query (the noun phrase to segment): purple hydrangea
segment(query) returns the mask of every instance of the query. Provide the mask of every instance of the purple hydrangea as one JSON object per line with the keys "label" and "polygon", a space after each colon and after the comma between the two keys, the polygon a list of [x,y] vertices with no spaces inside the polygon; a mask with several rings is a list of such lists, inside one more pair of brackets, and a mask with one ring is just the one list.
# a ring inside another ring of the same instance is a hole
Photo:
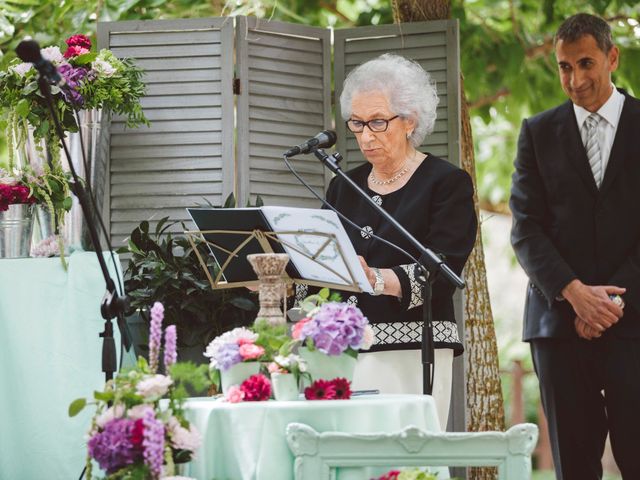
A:
{"label": "purple hydrangea", "polygon": [[151,309],[151,317],[149,335],[149,363],[152,374],[156,372],[158,367],[159,355],[162,333],[162,322],[164,318],[164,309],[163,304],[156,301]]}
{"label": "purple hydrangea", "polygon": [[313,318],[302,327],[301,334],[301,339],[312,338],[315,348],[324,353],[335,356],[339,355],[349,348],[358,349],[363,345],[363,333],[368,320],[357,307],[344,303],[331,302],[323,304]]}
{"label": "purple hydrangea", "polygon": [[81,83],[87,76],[89,70],[84,67],[75,67],[67,63],[63,63],[58,66],[58,71],[65,81],[67,88],[62,88],[62,93],[66,100],[78,106],[82,106],[84,102],[83,96],[79,93],[79,88]]}
{"label": "purple hydrangea", "polygon": [[105,424],[103,431],[98,433],[91,437],[88,443],[89,455],[97,461],[100,467],[109,475],[122,468],[132,464],[141,459],[142,455],[142,446],[138,440],[140,425],[136,424],[135,420],[123,418],[117,418],[111,420]]}
{"label": "purple hydrangea", "polygon": [[242,357],[239,351],[239,345],[232,343],[227,343],[221,345],[217,353],[216,358],[218,368],[224,371],[228,370],[230,368],[236,364],[242,362]]}
{"label": "purple hydrangea", "polygon": [[155,418],[154,410],[150,409],[145,412],[143,419],[144,428],[142,446],[143,444],[143,453],[145,464],[149,466],[153,480],[160,479],[164,460],[164,438],[165,432],[163,423]]}
{"label": "purple hydrangea", "polygon": [[177,352],[176,348],[177,340],[176,325],[169,325],[165,330],[164,360],[165,372],[168,372],[170,366],[176,363],[177,359]]}

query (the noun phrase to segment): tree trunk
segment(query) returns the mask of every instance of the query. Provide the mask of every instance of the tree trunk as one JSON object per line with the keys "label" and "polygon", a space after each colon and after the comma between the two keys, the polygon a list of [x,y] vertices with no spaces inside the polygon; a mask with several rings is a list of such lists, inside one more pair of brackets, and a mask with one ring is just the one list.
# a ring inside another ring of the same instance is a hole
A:
{"label": "tree trunk", "polygon": [[[505,426],[503,401],[499,371],[497,345],[489,296],[482,241],[479,227],[475,245],[465,269],[465,277],[467,285],[465,299],[465,354],[467,413],[466,423],[468,431],[504,430]],[[394,16],[396,22],[405,22],[450,19],[451,0],[393,0]],[[461,74],[461,167],[471,175],[474,186],[474,200],[478,214],[478,208],[473,141],[469,110],[464,90],[464,82]],[[497,472],[495,468],[470,468],[470,480],[487,480],[496,478]]]}

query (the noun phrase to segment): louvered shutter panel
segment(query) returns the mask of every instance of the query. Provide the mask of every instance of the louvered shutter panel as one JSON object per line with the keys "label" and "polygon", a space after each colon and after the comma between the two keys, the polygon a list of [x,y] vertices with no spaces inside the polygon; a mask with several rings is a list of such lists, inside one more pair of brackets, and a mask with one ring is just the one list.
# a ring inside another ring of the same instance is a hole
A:
{"label": "louvered shutter panel", "polygon": [[[243,17],[237,17],[236,38],[237,70],[240,81],[240,93],[237,100],[237,147],[238,197],[243,203],[260,195],[266,204],[317,207],[321,204],[300,184],[284,165],[282,155],[289,147],[299,144],[331,125],[330,110],[331,89],[330,30]],[[324,195],[327,176],[321,163],[313,155],[295,157],[294,163],[296,168],[320,195]]]}
{"label": "louvered shutter panel", "polygon": [[[141,220],[169,216],[174,220],[188,219],[185,207],[206,203],[204,199],[219,205],[233,189],[234,164],[233,155],[233,23],[231,19],[214,18],[189,20],[114,22],[100,23],[98,27],[99,48],[110,48],[117,57],[133,58],[146,72],[144,79],[148,91],[142,102],[145,114],[152,124],[149,128],[126,129],[122,117],[114,117],[110,127],[110,144],[106,206],[113,246],[118,246]],[[181,231],[178,224],[174,230]]]}
{"label": "louvered shutter panel", "polygon": [[364,161],[354,136],[346,128],[340,112],[339,98],[346,75],[359,64],[385,53],[395,53],[416,61],[428,71],[436,83],[439,100],[435,129],[425,140],[420,150],[428,151],[459,166],[459,114],[460,110],[458,25],[456,20],[443,21],[419,22],[335,30],[334,35],[335,98],[336,106],[336,128],[338,135],[337,149],[345,156],[344,168],[353,168]]}

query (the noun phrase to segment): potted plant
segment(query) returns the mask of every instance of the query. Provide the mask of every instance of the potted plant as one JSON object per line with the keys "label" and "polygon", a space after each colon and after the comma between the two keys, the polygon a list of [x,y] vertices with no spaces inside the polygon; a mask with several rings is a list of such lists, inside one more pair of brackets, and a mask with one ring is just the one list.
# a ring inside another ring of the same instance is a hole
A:
{"label": "potted plant", "polygon": [[[179,342],[178,351],[180,359],[188,359],[197,363],[207,363],[204,353],[206,345],[215,337],[235,327],[251,325],[258,310],[256,294],[245,289],[230,289],[212,290],[205,273],[202,269],[195,251],[185,236],[165,232],[177,222],[170,222],[166,216],[158,222],[154,231],[150,233],[148,221],[143,221],[131,234],[127,247],[119,249],[119,253],[131,253],[125,276],[125,289],[131,300],[128,325],[137,354],[145,355],[144,348],[149,323],[148,307],[158,300],[164,304],[166,322],[177,326]],[[215,273],[218,268],[204,244],[198,242],[195,247],[201,249],[201,256],[206,259],[208,268]]]}

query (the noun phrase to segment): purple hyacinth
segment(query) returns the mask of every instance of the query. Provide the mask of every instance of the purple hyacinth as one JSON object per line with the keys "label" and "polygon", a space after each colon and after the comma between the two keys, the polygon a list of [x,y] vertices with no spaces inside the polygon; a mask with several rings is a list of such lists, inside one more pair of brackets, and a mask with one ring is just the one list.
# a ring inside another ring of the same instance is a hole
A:
{"label": "purple hyacinth", "polygon": [[367,319],[357,307],[344,303],[324,303],[314,317],[301,328],[301,339],[311,338],[316,348],[323,353],[336,356],[341,354],[348,348],[357,349],[362,346],[364,329],[368,323]]}
{"label": "purple hyacinth", "polygon": [[165,432],[163,423],[155,418],[155,413],[151,408],[144,413],[143,422],[144,426],[143,439],[143,455],[145,464],[149,466],[153,480],[159,479],[162,473],[162,469],[164,460],[164,438]]}
{"label": "purple hyacinth", "polygon": [[142,455],[142,446],[137,440],[139,427],[134,419],[116,418],[106,423],[102,432],[96,434],[90,438],[88,443],[89,455],[97,461],[100,467],[108,474],[114,473],[115,471],[132,464],[141,459]]}
{"label": "purple hyacinth", "polygon": [[176,363],[177,359],[177,349],[176,351],[177,338],[176,325],[169,325],[165,330],[164,358],[165,372],[168,372],[170,366]]}
{"label": "purple hyacinth", "polygon": [[83,67],[75,67],[67,63],[63,63],[58,66],[58,71],[65,81],[67,88],[62,88],[62,93],[66,100],[78,106],[82,106],[84,102],[83,96],[79,93],[79,89],[82,82],[88,74],[88,69]]}
{"label": "purple hyacinth", "polygon": [[219,368],[224,371],[228,370],[230,368],[236,364],[242,362],[242,357],[239,352],[239,346],[234,343],[228,343],[220,346],[220,348],[217,353],[216,362]]}
{"label": "purple hyacinth", "polygon": [[149,339],[149,363],[152,374],[157,371],[159,359],[159,352],[161,344],[162,330],[162,322],[164,318],[164,309],[163,304],[156,301],[151,309],[151,315]]}

